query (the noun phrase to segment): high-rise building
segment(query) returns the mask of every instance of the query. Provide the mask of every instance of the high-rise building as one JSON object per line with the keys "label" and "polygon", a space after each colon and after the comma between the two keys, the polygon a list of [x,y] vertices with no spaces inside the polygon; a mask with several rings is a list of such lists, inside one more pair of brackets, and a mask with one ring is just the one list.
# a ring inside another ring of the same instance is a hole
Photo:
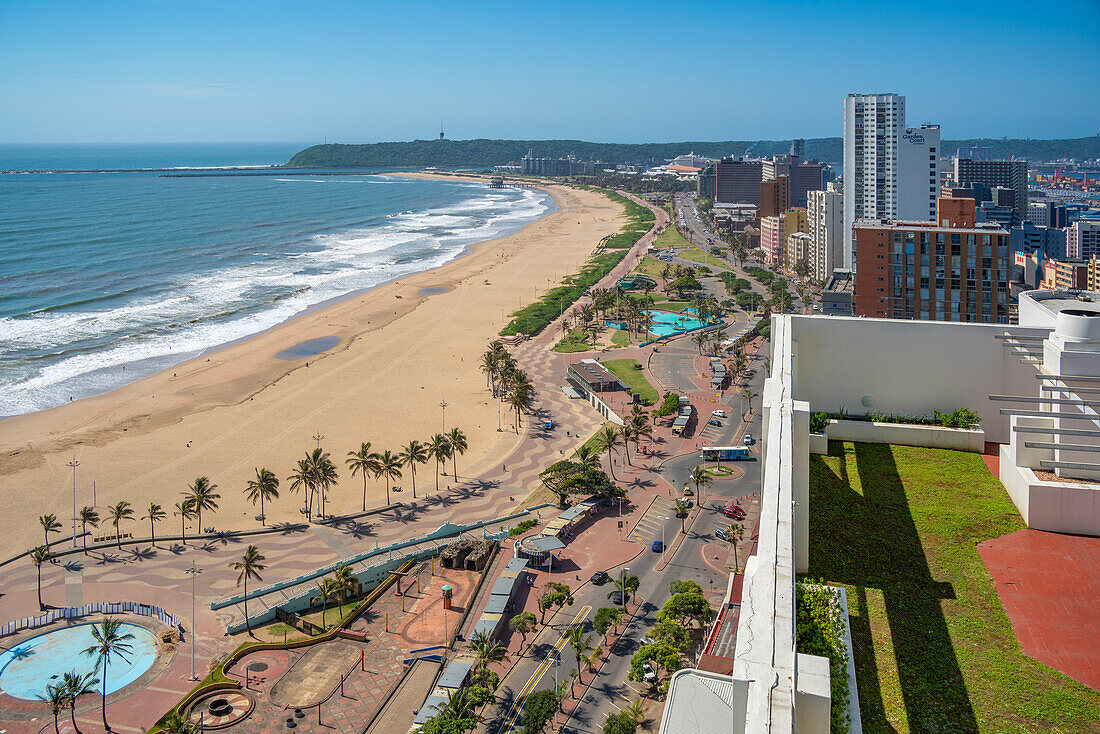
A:
{"label": "high-rise building", "polygon": [[724,158],[716,164],[715,203],[749,203],[759,206],[760,188],[763,164],[759,161],[734,160],[733,158]]}
{"label": "high-rise building", "polygon": [[793,232],[788,234],[787,239],[787,244],[784,265],[789,269],[794,270],[798,263],[802,261],[809,263],[809,253],[811,240],[808,234],[801,232]]}
{"label": "high-rise building", "polygon": [[770,265],[782,265],[785,258],[787,234],[786,225],[786,211],[776,216],[762,217],[760,221],[760,248],[764,255],[764,261]]}
{"label": "high-rise building", "polygon": [[809,192],[807,204],[807,217],[808,231],[811,241],[807,258],[811,268],[811,278],[818,283],[824,283],[834,271],[843,265],[843,195],[840,185],[830,182],[825,190]]}
{"label": "high-rise building", "polygon": [[1087,260],[1100,255],[1100,220],[1077,220],[1069,228],[1067,234],[1066,254],[1069,259],[1083,259]]}
{"label": "high-rise building", "polygon": [[851,269],[854,264],[852,225],[861,218],[882,221],[900,219],[920,221],[934,219],[939,180],[940,127],[932,125],[906,129],[905,124],[905,97],[896,94],[870,95],[849,94],[845,99],[844,124],[844,265]]}
{"label": "high-rise building", "polygon": [[857,263],[855,290],[856,315],[871,317],[955,321],[1007,323],[1011,269],[1009,263],[1009,233],[995,224],[975,222],[974,200],[940,198],[935,222],[899,221],[857,223],[854,228]]}
{"label": "high-rise building", "polygon": [[790,208],[790,180],[788,176],[785,175],[761,182],[760,187],[759,215],[763,217],[776,216]]}
{"label": "high-rise building", "polygon": [[1050,208],[1048,202],[1028,202],[1026,221],[1029,221],[1035,225],[1041,227],[1050,227],[1050,216],[1049,212]]}
{"label": "high-rise building", "polygon": [[796,155],[775,156],[762,162],[762,179],[766,181],[783,176],[789,177],[789,200],[792,206],[806,206],[806,200],[809,191],[819,190],[824,188],[825,164],[814,162],[810,163],[804,162]]}
{"label": "high-rise building", "polygon": [[699,198],[705,198],[714,201],[716,196],[716,170],[714,165],[710,165],[700,172],[698,179],[698,189],[697,191]]}
{"label": "high-rise building", "polygon": [[[972,160],[968,158],[955,158],[953,177],[957,184],[964,187],[979,185],[990,188],[1001,187],[1012,189],[1014,193],[1014,200],[1012,204],[1015,214],[1014,225],[1028,217],[1028,163],[1024,161],[990,160]],[[1004,202],[994,202],[1000,206]]]}
{"label": "high-rise building", "polygon": [[1013,252],[1029,255],[1039,252],[1045,257],[1060,259],[1066,258],[1066,230],[1037,226],[1030,221],[1025,221],[1019,226],[1013,227],[1010,232],[1010,247]]}
{"label": "high-rise building", "polygon": [[789,154],[792,157],[797,157],[800,161],[805,159],[805,139],[793,139]]}

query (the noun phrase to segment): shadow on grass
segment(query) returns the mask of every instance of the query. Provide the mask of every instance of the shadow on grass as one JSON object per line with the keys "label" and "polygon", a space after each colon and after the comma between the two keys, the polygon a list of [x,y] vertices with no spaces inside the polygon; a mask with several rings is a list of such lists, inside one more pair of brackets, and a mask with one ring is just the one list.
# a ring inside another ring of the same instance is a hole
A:
{"label": "shadow on grass", "polygon": [[[890,445],[829,443],[829,456],[841,459],[837,473],[818,456],[811,456],[810,576],[855,587],[852,602],[858,616],[850,616],[863,724],[867,731],[894,731],[884,710],[869,614],[867,589],[881,591],[910,732],[978,732],[978,725],[941,606],[941,600],[955,597],[951,584],[933,580]],[[851,446],[862,496],[852,488],[845,458],[846,446]]]}

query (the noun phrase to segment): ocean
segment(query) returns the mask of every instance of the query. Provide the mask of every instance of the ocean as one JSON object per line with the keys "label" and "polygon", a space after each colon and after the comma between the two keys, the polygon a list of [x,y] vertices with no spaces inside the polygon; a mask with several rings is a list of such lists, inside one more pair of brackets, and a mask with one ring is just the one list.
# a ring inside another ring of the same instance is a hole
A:
{"label": "ocean", "polygon": [[136,169],[271,165],[283,162],[303,145],[78,146],[0,146],[0,171],[122,169],[126,172],[0,173],[0,417],[30,412],[110,390],[222,345],[268,329],[318,304],[444,263],[462,254],[470,244],[514,232],[551,210],[552,202],[544,193],[522,189],[491,190],[484,184],[354,175],[295,175],[170,177]]}

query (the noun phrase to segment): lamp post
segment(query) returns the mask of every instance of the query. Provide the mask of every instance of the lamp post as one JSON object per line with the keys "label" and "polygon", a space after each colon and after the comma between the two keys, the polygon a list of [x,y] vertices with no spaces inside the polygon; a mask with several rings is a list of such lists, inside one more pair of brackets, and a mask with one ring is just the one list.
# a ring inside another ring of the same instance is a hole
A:
{"label": "lamp post", "polygon": [[321,441],[327,437],[319,432],[312,437],[315,441],[319,450]]}
{"label": "lamp post", "polygon": [[449,405],[444,398],[439,404],[441,408],[442,412],[442,431],[445,436],[446,431],[445,426],[445,409]]}
{"label": "lamp post", "polygon": [[190,641],[191,653],[191,674],[189,680],[194,681],[198,680],[195,671],[195,638],[196,634],[195,603],[195,582],[196,576],[202,573],[202,569],[197,568],[193,562],[189,569],[185,569],[185,573],[190,574],[192,579],[192,598],[191,637]]}
{"label": "lamp post", "polygon": [[76,548],[76,518],[77,514],[76,509],[76,469],[80,464],[80,462],[74,458],[65,464],[72,468],[73,480],[73,504],[72,527],[72,539],[73,547]]}

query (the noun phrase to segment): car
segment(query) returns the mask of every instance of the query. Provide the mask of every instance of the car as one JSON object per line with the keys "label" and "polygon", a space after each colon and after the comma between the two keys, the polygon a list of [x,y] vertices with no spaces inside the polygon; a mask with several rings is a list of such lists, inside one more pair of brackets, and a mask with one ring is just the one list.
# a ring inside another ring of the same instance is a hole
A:
{"label": "car", "polygon": [[719,427],[723,426],[722,425],[721,421],[715,418],[711,418],[713,419],[708,420],[708,425]]}
{"label": "car", "polygon": [[607,582],[610,578],[608,574],[604,571],[598,571],[592,575],[590,579],[594,585],[601,585]]}
{"label": "car", "polygon": [[664,549],[664,541],[657,540],[653,542],[651,548],[652,552],[663,553]]}
{"label": "car", "polygon": [[744,445],[748,446],[753,444],[754,440],[751,433],[745,433],[743,441]]}
{"label": "car", "polygon": [[641,640],[641,645],[652,645],[656,642],[652,638],[648,636],[644,636]]}
{"label": "car", "polygon": [[715,536],[720,539],[728,541],[729,537],[727,532],[724,528],[720,528],[715,531]]}
{"label": "car", "polygon": [[643,676],[646,681],[652,683],[656,680],[656,673],[651,663],[647,662],[643,664],[644,675]]}
{"label": "car", "polygon": [[728,517],[739,520],[744,518],[745,512],[738,504],[732,504],[727,506],[722,510],[722,514]]}
{"label": "car", "polygon": [[[623,596],[623,592],[617,590],[617,591],[612,592],[608,598],[613,604],[618,605],[622,605],[624,602]],[[625,597],[628,601],[630,597],[628,592]]]}
{"label": "car", "polygon": [[684,497],[680,499],[680,506],[687,510],[691,509],[694,504],[693,500],[689,497]]}
{"label": "car", "polygon": [[683,496],[686,497],[690,497],[694,496],[694,492],[690,487],[686,486],[685,487],[683,491]]}
{"label": "car", "polygon": [[712,416],[719,418],[727,418],[727,413],[723,410],[720,409],[712,411]]}

